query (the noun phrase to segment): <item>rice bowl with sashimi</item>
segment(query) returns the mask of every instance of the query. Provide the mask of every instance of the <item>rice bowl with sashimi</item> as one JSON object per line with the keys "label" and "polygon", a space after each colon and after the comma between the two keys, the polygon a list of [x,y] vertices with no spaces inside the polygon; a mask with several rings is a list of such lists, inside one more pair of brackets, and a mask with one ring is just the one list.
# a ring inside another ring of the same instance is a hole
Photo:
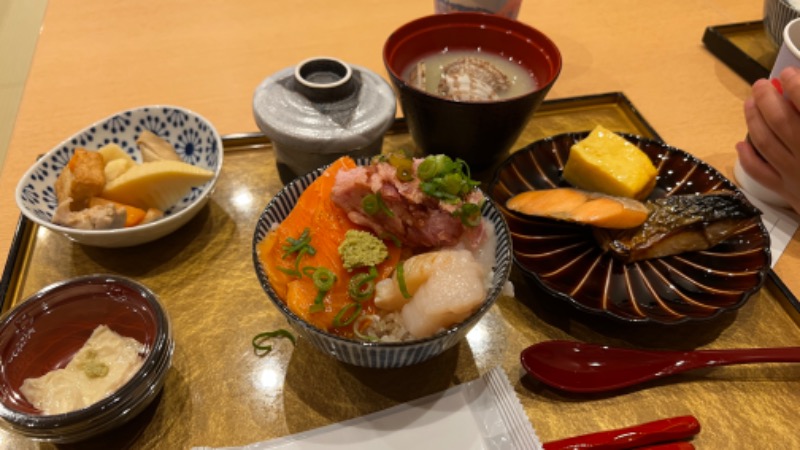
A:
{"label": "rice bowl with sashimi", "polygon": [[[418,159],[397,152],[358,162],[346,157],[290,183],[270,202],[259,220],[253,242],[253,254],[257,275],[268,295],[301,334],[312,337],[312,343],[345,362],[376,367],[394,367],[424,360],[455,344],[486,311],[501,293],[514,294],[508,278],[511,265],[510,238],[503,218],[469,176],[467,164],[439,154]],[[353,345],[370,347],[423,343],[431,349],[401,362],[365,361],[366,355],[342,355],[355,351]],[[368,243],[356,251],[342,251],[360,245],[360,240]],[[355,233],[368,238],[349,242]],[[380,246],[379,258],[369,253]],[[446,345],[435,342],[446,336]]]}

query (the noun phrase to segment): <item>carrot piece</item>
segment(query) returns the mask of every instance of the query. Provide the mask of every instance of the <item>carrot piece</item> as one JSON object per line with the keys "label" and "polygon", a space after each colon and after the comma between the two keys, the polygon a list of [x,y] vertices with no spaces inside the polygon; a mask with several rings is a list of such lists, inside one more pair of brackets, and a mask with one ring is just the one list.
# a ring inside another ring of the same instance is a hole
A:
{"label": "carrot piece", "polygon": [[[348,272],[344,267],[337,249],[350,229],[363,229],[350,221],[345,212],[330,199],[337,171],[356,167],[355,161],[345,156],[337,160],[305,190],[290,213],[276,230],[271,231],[257,246],[259,258],[275,291],[297,315],[318,328],[345,336],[352,335],[352,326],[333,328],[333,319],[342,308],[354,301],[348,294],[349,280],[360,271]],[[335,274],[337,279],[330,291],[325,294],[325,310],[318,312],[309,312],[318,291],[310,276],[304,275],[299,277],[285,273],[295,269],[296,254],[284,258],[284,246],[289,238],[297,239],[308,227],[312,247],[316,250],[314,255],[303,255],[298,268],[311,267],[325,267]],[[387,277],[400,259],[400,249],[389,243],[389,258],[378,266],[379,280]],[[374,303],[370,300],[362,303],[362,307],[369,312],[375,311]]]}
{"label": "carrot piece", "polygon": [[126,212],[126,218],[125,227],[131,227],[137,225],[142,222],[146,214],[146,211],[137,207],[109,200],[99,197],[92,197],[89,202],[90,207],[101,205],[112,204],[118,207],[124,208]]}

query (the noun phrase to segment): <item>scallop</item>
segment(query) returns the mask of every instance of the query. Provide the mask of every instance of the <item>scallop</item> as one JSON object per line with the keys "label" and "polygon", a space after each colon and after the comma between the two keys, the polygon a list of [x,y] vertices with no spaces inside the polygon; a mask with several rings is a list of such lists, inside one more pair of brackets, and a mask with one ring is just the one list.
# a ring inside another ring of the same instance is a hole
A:
{"label": "scallop", "polygon": [[377,284],[375,303],[381,309],[395,311],[399,310],[405,327],[410,334],[416,338],[423,338],[464,320],[484,303],[487,291],[486,280],[486,270],[468,249],[446,249],[413,256],[404,262],[404,281],[411,298],[405,298],[401,293],[396,275]]}
{"label": "scallop", "polygon": [[462,57],[450,63],[443,67],[440,81],[438,87],[438,94],[449,99],[460,101],[489,101],[498,99],[500,94],[508,90],[512,84],[509,78],[491,62],[475,57]]}

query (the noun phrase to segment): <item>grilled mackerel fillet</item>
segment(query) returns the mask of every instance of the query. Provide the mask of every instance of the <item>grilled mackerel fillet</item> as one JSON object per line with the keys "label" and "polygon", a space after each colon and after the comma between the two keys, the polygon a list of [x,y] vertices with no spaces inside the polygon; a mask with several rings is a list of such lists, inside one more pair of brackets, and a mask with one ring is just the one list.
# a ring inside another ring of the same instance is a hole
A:
{"label": "grilled mackerel fillet", "polygon": [[705,194],[676,195],[649,201],[646,206],[652,211],[646,221],[639,227],[621,230],[594,228],[594,237],[604,250],[611,253],[614,257],[626,263],[711,248],[751,224],[753,219],[762,213],[741,194],[729,191],[716,191]]}

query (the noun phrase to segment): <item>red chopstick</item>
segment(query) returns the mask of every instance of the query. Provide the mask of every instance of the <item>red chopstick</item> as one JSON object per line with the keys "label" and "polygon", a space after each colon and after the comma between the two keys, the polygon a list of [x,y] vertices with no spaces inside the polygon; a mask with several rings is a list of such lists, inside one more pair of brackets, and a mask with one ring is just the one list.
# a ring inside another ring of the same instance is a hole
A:
{"label": "red chopstick", "polygon": [[633,450],[695,450],[695,446],[689,442],[682,441],[678,442],[674,442],[662,444],[652,445],[654,446],[637,447]]}
{"label": "red chopstick", "polygon": [[694,416],[688,415],[658,420],[623,428],[587,434],[550,442],[544,443],[544,450],[619,450],[632,449],[685,450],[694,448],[692,444],[684,442],[674,442],[690,438],[700,432],[700,424]]}

